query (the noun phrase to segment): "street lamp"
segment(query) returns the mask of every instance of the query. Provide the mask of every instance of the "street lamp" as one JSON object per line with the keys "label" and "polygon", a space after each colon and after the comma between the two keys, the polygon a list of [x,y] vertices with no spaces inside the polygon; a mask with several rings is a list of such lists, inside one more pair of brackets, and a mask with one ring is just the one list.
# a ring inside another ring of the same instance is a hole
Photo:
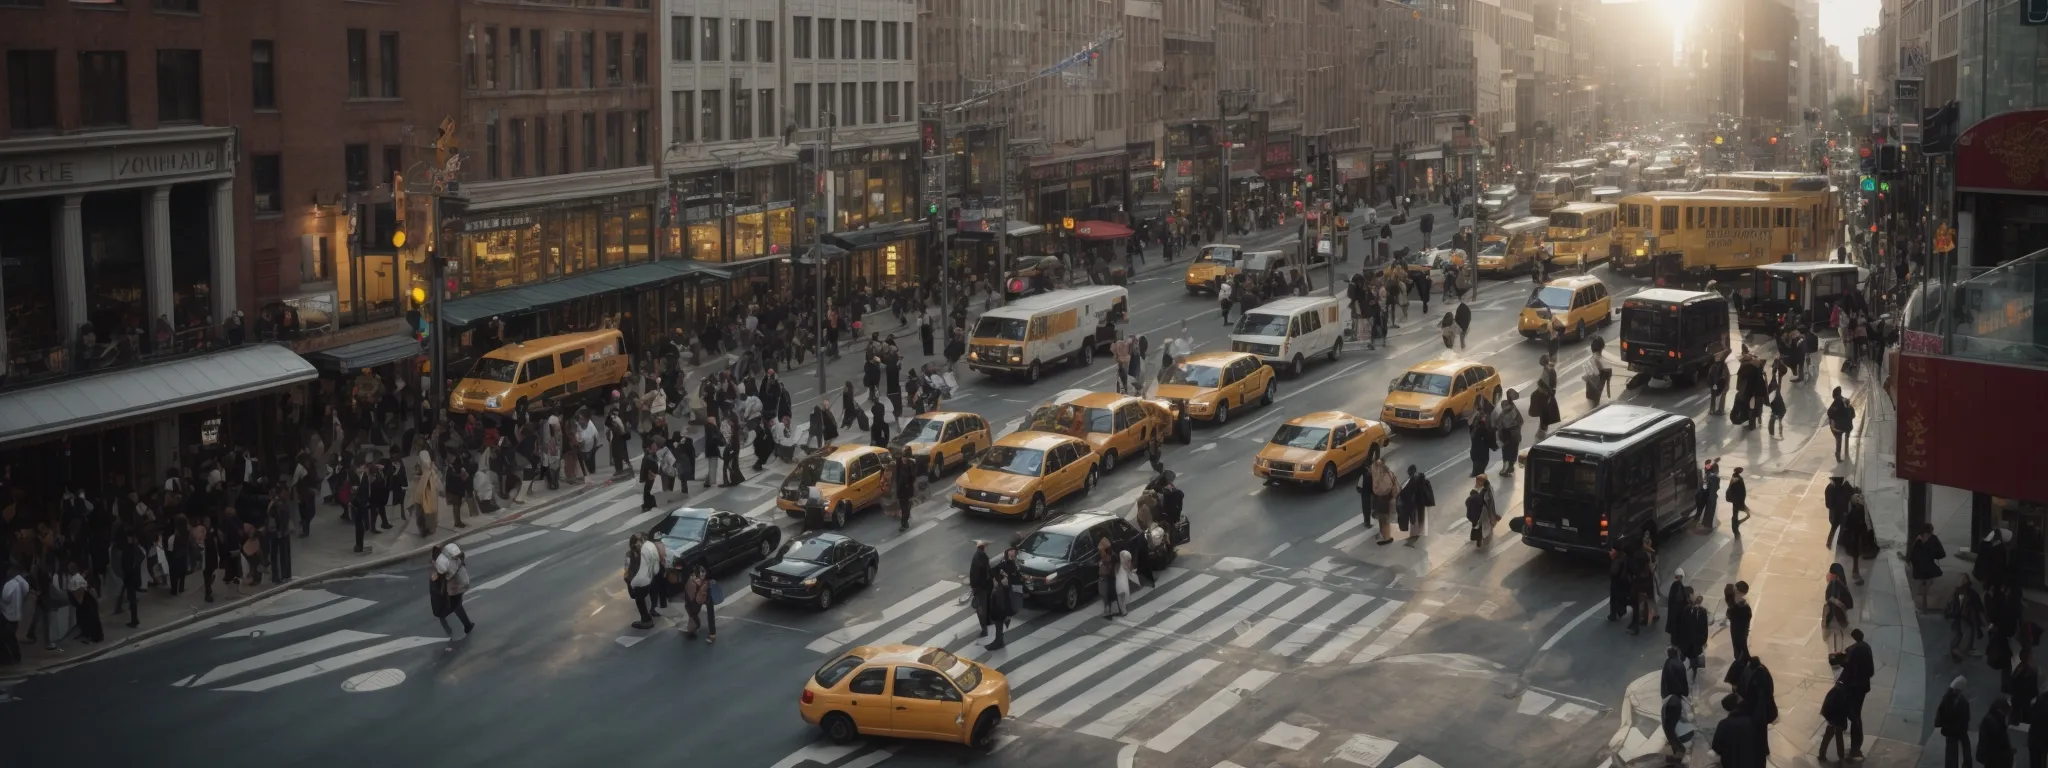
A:
{"label": "street lamp", "polygon": [[823,240],[830,235],[821,235],[810,247],[793,259],[794,263],[813,266],[814,316],[819,407],[825,407],[830,398],[826,376],[826,324],[827,320],[825,278],[827,263],[841,261],[850,253],[847,249]]}

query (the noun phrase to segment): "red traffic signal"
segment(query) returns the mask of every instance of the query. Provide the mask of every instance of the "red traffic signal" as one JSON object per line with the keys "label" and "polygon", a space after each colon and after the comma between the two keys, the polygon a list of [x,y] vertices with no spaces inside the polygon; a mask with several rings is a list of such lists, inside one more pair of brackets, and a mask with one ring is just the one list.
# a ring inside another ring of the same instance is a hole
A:
{"label": "red traffic signal", "polygon": [[1863,146],[1859,148],[1859,156],[1866,159],[1872,157],[1872,149],[1868,146]]}
{"label": "red traffic signal", "polygon": [[1774,135],[1769,138],[1769,143],[1773,145],[1777,144],[1779,140],[1779,136]]}

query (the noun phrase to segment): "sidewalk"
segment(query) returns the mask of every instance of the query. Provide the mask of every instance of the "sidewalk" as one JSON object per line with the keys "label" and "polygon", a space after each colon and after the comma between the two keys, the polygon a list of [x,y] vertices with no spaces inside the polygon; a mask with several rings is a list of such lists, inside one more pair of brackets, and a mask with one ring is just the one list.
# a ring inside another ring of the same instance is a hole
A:
{"label": "sidewalk", "polygon": [[[1844,474],[1863,488],[1882,546],[1878,559],[1863,561],[1867,584],[1850,586],[1857,602],[1851,621],[1873,648],[1877,671],[1863,709],[1865,732],[1862,767],[1890,768],[1920,765],[1930,693],[1921,622],[1917,621],[1899,553],[1905,543],[1902,483],[1891,477],[1895,412],[1867,365],[1860,376],[1841,374],[1836,356],[1825,359],[1820,391],[1839,384],[1852,394],[1860,419],[1854,462],[1837,464],[1825,429],[1783,467],[1751,467],[1750,505],[1754,515],[1739,542],[1717,529],[1716,539],[1683,565],[1716,623],[1707,648],[1707,666],[1696,676],[1693,710],[1697,728],[1686,766],[1718,765],[1710,750],[1714,728],[1724,714],[1718,702],[1731,689],[1722,681],[1732,660],[1721,593],[1723,583],[1748,581],[1754,614],[1749,647],[1772,671],[1780,716],[1770,733],[1771,766],[1822,766],[1816,758],[1823,727],[1818,708],[1834,681],[1819,617],[1828,566],[1849,561],[1824,545],[1828,527],[1821,492],[1832,475]],[[1653,670],[1630,685],[1622,712],[1624,727],[1611,745],[1617,765],[1663,766],[1665,745],[1660,726],[1659,672]]]}

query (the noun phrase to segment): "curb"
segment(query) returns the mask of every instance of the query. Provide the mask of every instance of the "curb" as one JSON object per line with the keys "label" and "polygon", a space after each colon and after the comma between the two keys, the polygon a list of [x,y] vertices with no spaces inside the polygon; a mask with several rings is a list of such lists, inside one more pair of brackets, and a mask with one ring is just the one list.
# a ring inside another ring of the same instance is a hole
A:
{"label": "curb", "polygon": [[587,484],[576,491],[559,496],[543,504],[525,508],[516,513],[502,516],[485,524],[409,550],[388,553],[308,576],[293,579],[256,593],[223,603],[135,633],[85,654],[65,659],[61,662],[0,679],[0,683],[14,683],[32,676],[56,673],[85,663],[130,645],[249,605],[255,602],[291,591],[381,568],[427,553],[432,548],[465,539],[495,528],[518,522],[528,516],[544,511],[553,511],[592,492],[609,487],[614,481],[607,479],[601,483]]}

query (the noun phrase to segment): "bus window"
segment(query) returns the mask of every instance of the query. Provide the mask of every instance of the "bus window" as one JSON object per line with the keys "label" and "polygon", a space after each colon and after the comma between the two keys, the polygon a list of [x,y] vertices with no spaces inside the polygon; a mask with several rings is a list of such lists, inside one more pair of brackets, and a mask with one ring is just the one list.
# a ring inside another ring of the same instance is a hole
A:
{"label": "bus window", "polygon": [[1668,307],[1654,305],[1626,306],[1622,316],[1622,338],[1662,346],[1671,346],[1678,344],[1678,324],[1675,312],[1670,312]]}
{"label": "bus window", "polygon": [[1531,480],[1530,493],[1561,498],[1591,500],[1598,498],[1598,465],[1584,462],[1568,462],[1548,453],[1530,457]]}
{"label": "bus window", "polygon": [[1666,232],[1673,232],[1678,229],[1679,221],[1678,206],[1672,205],[1661,206],[1659,218],[1659,229]]}

